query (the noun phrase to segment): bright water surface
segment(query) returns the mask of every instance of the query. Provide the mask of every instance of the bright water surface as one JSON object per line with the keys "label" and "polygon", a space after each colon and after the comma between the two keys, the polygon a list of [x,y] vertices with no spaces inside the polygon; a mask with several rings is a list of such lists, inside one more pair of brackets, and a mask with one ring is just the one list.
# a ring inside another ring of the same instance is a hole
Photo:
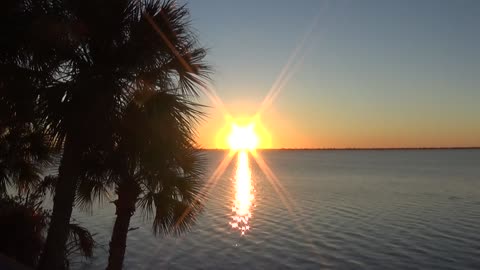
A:
{"label": "bright water surface", "polygon": [[[377,269],[480,269],[480,150],[360,151],[275,151],[261,151],[262,156],[281,186],[274,187],[253,159],[249,157],[249,173],[236,170],[237,157],[233,158],[231,163],[211,191],[205,210],[192,230],[180,237],[152,237],[150,222],[144,222],[140,213],[132,218],[131,226],[140,228],[129,233],[124,269]],[[76,211],[75,218],[93,232],[100,246],[91,262],[74,264],[75,269],[104,269],[107,261],[109,240],[114,219],[113,205],[107,202],[89,214]],[[224,151],[208,151],[206,155],[211,174],[226,155]],[[282,188],[289,193],[281,197],[276,191]]]}

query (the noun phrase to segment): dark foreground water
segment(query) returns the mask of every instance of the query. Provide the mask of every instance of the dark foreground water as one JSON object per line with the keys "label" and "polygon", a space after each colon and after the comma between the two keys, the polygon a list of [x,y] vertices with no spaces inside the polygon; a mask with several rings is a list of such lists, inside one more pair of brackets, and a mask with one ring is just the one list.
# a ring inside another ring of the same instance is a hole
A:
{"label": "dark foreground water", "polygon": [[[251,182],[244,179],[239,184],[237,178],[248,178],[248,173],[237,173],[235,158],[210,193],[206,208],[191,232],[179,237],[152,237],[150,221],[143,221],[141,213],[133,217],[132,227],[140,228],[129,233],[125,269],[377,269],[480,269],[480,150],[411,150],[407,151],[262,151],[261,155],[277,178],[281,186],[274,187],[250,156]],[[77,220],[94,232],[100,245],[92,262],[74,264],[75,269],[105,269],[108,253],[108,244],[114,218],[113,206],[106,202],[90,214],[78,212],[74,214]],[[224,157],[225,151],[208,151],[207,156],[211,174]],[[250,226],[243,236],[239,228],[232,228],[232,217],[244,217],[252,215],[243,227]],[[277,191],[283,187],[287,194],[280,196]]]}

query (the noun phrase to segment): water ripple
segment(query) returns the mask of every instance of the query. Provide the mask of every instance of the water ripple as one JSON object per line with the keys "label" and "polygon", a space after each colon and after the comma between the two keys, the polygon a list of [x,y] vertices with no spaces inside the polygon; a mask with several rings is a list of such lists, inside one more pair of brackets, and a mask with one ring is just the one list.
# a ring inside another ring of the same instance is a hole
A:
{"label": "water ripple", "polygon": [[[480,151],[451,152],[385,151],[378,152],[356,151],[267,151],[262,155],[296,204],[291,211],[286,207],[270,183],[256,166],[252,167],[252,181],[255,191],[255,199],[249,232],[243,235],[230,227],[231,208],[235,193],[234,182],[235,166],[229,166],[217,185],[212,189],[205,210],[192,231],[178,238],[170,237],[152,237],[151,225],[137,213],[132,220],[132,226],[141,227],[129,233],[125,269],[378,269],[479,269],[480,263],[480,187],[480,169],[470,160],[480,160]],[[96,239],[104,248],[97,248],[95,259],[89,263],[74,265],[73,269],[105,269],[108,252],[108,244],[114,217],[112,204],[107,203],[94,211],[92,216],[82,212],[75,212],[74,216],[96,234]],[[218,152],[207,152],[212,171],[224,153]]]}

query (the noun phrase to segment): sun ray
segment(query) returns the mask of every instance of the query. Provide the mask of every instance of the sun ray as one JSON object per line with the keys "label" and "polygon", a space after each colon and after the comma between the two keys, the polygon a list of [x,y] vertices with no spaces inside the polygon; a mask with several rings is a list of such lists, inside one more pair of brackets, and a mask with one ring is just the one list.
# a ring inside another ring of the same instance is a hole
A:
{"label": "sun ray", "polygon": [[311,235],[305,228],[299,218],[303,216],[301,208],[294,201],[273,172],[260,154],[256,151],[252,151],[251,153],[260,169],[264,174],[269,182],[272,186],[289,213],[295,224],[299,232],[304,235],[304,239],[308,239],[309,245],[312,249],[317,255],[321,255],[320,251],[317,246],[313,243]]}
{"label": "sun ray", "polygon": [[230,114],[226,108],[226,106],[218,95],[216,90],[215,90],[214,86],[207,82],[206,84],[205,82],[205,86],[201,87],[203,92],[207,95],[208,99],[212,102],[214,108],[219,109],[221,114],[225,116],[230,116]]}
{"label": "sun ray", "polygon": [[223,174],[230,163],[235,154],[235,152],[233,151],[229,151],[225,156],[219,165],[211,176],[207,181],[205,185],[205,187],[209,190],[215,186],[218,181],[218,180]]}
{"label": "sun ray", "polygon": [[[188,63],[178,51],[168,38],[161,30],[150,15],[145,12],[143,15],[147,21],[158,35],[159,35],[164,42],[172,52],[177,60],[181,63],[188,72],[194,74],[194,70],[192,68]],[[227,113],[224,105],[222,101],[219,97],[212,85],[207,81],[200,78],[196,77],[196,80],[199,85],[199,89],[207,96],[209,100],[213,103],[214,107],[219,108],[223,113]]]}
{"label": "sun ray", "polygon": [[306,54],[305,49],[307,42],[310,38],[315,29],[318,24],[320,14],[317,14],[310,25],[300,41],[298,43],[288,59],[287,62],[283,68],[264,99],[261,104],[257,114],[262,114],[274,101],[293,75],[303,62]]}
{"label": "sun ray", "polygon": [[[297,214],[301,215],[300,210],[288,192],[283,186],[260,154],[255,150],[258,144],[258,139],[255,135],[252,128],[239,128],[237,125],[237,134],[232,136],[230,146],[230,150],[225,156],[205,183],[198,198],[203,198],[208,199],[208,194],[212,188],[216,185],[235,155],[242,153],[246,154],[250,153],[290,214],[302,234],[308,234],[299,219]],[[253,119],[253,123],[260,117],[267,108],[271,106],[281,92],[301,65],[307,53],[305,48],[318,23],[320,13],[314,18],[312,23],[295,47],[283,68],[266,95]],[[198,78],[199,88],[211,102],[215,108],[219,109],[226,118],[232,118],[228,112],[223,102],[212,85]],[[162,39],[182,65],[191,72],[192,69],[160,29],[147,13],[143,14],[152,27]],[[175,226],[179,225],[184,217],[190,213],[191,209],[187,209]],[[315,247],[311,241],[312,248],[316,248]]]}
{"label": "sun ray", "polygon": [[[220,163],[212,174],[205,183],[200,191],[196,197],[196,200],[200,201],[203,199],[208,199],[208,195],[211,189],[216,186],[220,177],[223,175],[226,169],[229,165],[231,161],[235,154],[235,151],[229,151],[224,157]],[[186,216],[192,211],[192,207],[188,207],[184,212],[175,224],[175,227],[178,227]]]}
{"label": "sun ray", "polygon": [[277,193],[280,199],[291,215],[294,216],[294,211],[293,211],[296,206],[295,202],[291,198],[288,193],[285,189],[280,183],[280,182],[273,172],[269,167],[261,155],[256,151],[251,151],[252,155],[257,164],[268,180]]}

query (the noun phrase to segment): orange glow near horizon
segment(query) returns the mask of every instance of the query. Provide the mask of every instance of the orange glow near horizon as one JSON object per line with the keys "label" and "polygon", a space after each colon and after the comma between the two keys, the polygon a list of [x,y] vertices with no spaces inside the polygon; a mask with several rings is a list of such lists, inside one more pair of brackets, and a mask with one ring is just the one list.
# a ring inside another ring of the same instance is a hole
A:
{"label": "orange glow near horizon", "polygon": [[[305,57],[304,47],[308,38],[313,30],[313,26],[297,46],[279,75],[258,108],[254,112],[252,117],[233,117],[212,87],[207,94],[212,93],[208,97],[220,113],[217,119],[224,117],[223,127],[217,132],[215,142],[217,149],[229,149],[228,153],[211,176],[201,193],[207,195],[210,189],[215,186],[235,154],[237,154],[237,160],[235,176],[235,194],[232,209],[232,216],[229,223],[232,228],[240,231],[243,236],[251,227],[250,223],[254,204],[254,188],[249,158],[252,157],[271,185],[288,211],[292,216],[300,211],[295,211],[296,206],[286,190],[257,150],[273,147],[270,133],[261,121],[261,117],[265,117],[272,108],[272,105]],[[288,115],[267,122],[281,126],[281,131],[276,131],[276,137],[285,137],[285,130],[289,130],[293,133],[298,133],[298,129],[284,129],[288,120]],[[242,106],[239,112],[248,113],[249,106]],[[214,136],[207,136],[210,141]]]}

